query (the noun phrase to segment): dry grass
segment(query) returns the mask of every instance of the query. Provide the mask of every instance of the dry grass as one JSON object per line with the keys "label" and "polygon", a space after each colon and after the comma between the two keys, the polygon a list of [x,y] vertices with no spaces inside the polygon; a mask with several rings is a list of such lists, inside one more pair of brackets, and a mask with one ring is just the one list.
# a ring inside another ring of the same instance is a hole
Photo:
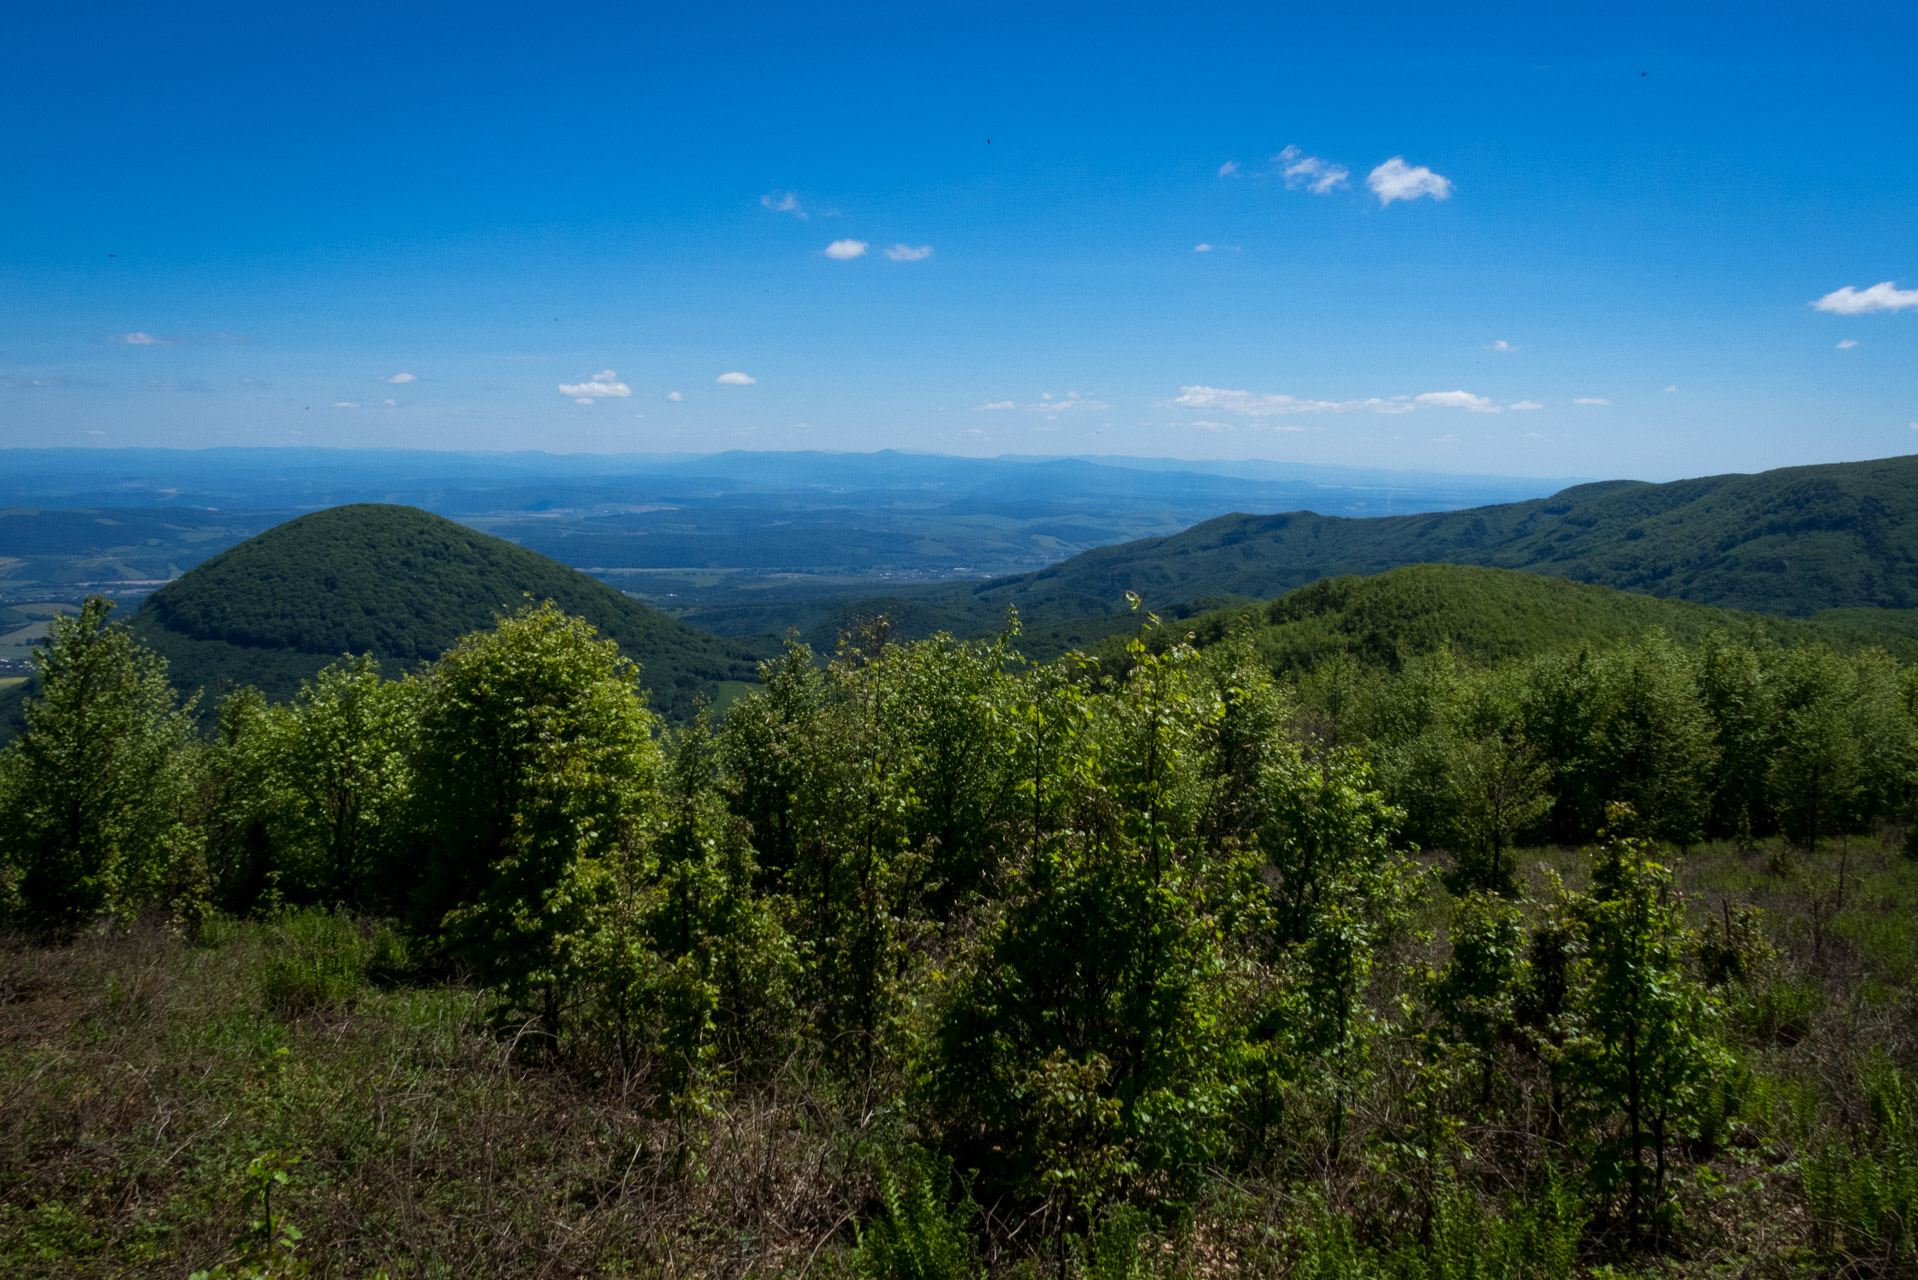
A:
{"label": "dry grass", "polygon": [[283,1020],[267,1012],[258,990],[267,930],[248,925],[220,947],[187,947],[155,929],[88,937],[59,950],[14,946],[0,954],[0,1262],[7,1273],[76,1276],[180,1275],[232,1258],[260,1210],[244,1171],[262,1153],[295,1160],[276,1212],[284,1212],[306,1237],[299,1251],[317,1277],[448,1276],[742,1275],[784,1270],[813,1251],[865,1193],[855,1158],[861,1135],[798,1064],[754,1096],[728,1099],[692,1130],[652,1117],[643,1081],[584,1078],[581,1072],[516,1060],[512,1044],[481,1028],[474,993],[456,988],[365,989],[354,1006]]}

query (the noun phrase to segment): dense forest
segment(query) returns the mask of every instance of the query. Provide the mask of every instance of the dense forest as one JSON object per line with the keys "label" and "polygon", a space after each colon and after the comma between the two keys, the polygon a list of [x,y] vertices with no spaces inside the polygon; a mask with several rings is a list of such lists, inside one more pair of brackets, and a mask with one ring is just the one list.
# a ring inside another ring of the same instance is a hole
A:
{"label": "dense forest", "polygon": [[1011,607],[1037,632],[1066,623],[1126,630],[1122,594],[1133,590],[1164,612],[1267,599],[1334,575],[1376,574],[1404,565],[1442,563],[1503,568],[1723,608],[1797,617],[1843,613],[1847,625],[1911,634],[1918,601],[1918,455],[1891,458],[1695,478],[1659,484],[1619,480],[1577,485],[1544,498],[1417,514],[1348,518],[1318,509],[1219,515],[1177,533],[1089,550],[1039,570],[977,583],[949,583],[839,600],[775,600],[696,608],[685,615],[698,626],[732,636],[796,626],[804,636],[826,643],[851,617],[884,611],[912,636],[941,629],[963,636],[990,631]]}
{"label": "dense forest", "polygon": [[0,755],[0,902],[15,932],[0,953],[0,1256],[19,1274],[252,1276],[745,1274],[1406,1277],[1560,1277],[1583,1273],[1896,1275],[1918,1268],[1917,864],[1907,835],[1918,788],[1918,673],[1883,652],[1764,632],[1630,630],[1587,642],[1367,645],[1269,610],[1164,626],[1134,601],[1132,639],[1041,663],[1021,654],[1017,619],[995,639],[898,641],[874,618],[824,658],[794,641],[724,713],[663,724],[618,646],[554,604],[526,605],[395,680],[370,656],[340,658],[279,703],[246,688],[220,698],[210,728],[103,600],[53,624],[24,733]]}

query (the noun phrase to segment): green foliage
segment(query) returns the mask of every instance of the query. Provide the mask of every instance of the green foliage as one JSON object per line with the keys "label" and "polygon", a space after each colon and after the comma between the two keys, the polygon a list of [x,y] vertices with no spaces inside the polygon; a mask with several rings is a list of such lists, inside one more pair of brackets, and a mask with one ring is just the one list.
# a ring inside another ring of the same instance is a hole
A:
{"label": "green foliage", "polygon": [[1827,1137],[1804,1158],[1804,1191],[1822,1248],[1853,1270],[1874,1267],[1888,1273],[1918,1267],[1918,1091],[1899,1070],[1882,1060],[1871,1064],[1865,1084],[1868,1115],[1844,1137]]}
{"label": "green foliage", "polygon": [[969,1221],[977,1212],[969,1197],[954,1209],[946,1206],[946,1188],[953,1182],[949,1164],[918,1147],[900,1147],[879,1159],[875,1173],[882,1213],[860,1228],[849,1269],[862,1280],[971,1280],[984,1274],[974,1250]]}
{"label": "green foliage", "polygon": [[78,615],[55,617],[47,644],[33,654],[40,694],[26,705],[26,731],[0,754],[0,866],[6,866],[19,922],[33,929],[71,929],[104,914],[127,914],[147,905],[198,898],[204,879],[204,836],[190,825],[194,778],[200,764],[187,713],[181,710],[167,680],[166,664],[136,641],[123,624],[107,621],[112,602],[92,596]]}
{"label": "green foliage", "polygon": [[[294,1016],[318,1009],[347,1007],[362,993],[373,958],[373,947],[349,916],[311,908],[284,916],[272,926],[276,936],[262,967],[261,990],[268,1008],[281,1016]],[[389,968],[393,960],[390,942],[382,959]]]}
{"label": "green foliage", "polygon": [[[1128,630],[1116,603],[1128,589],[1151,593],[1155,607],[1170,609],[1217,597],[1262,600],[1337,575],[1382,575],[1405,566],[1483,566],[1569,580],[1574,589],[1479,612],[1485,637],[1494,645],[1528,633],[1553,637],[1558,647],[1635,635],[1655,624],[1684,635],[1687,610],[1647,616],[1628,603],[1596,610],[1615,615],[1610,635],[1581,635],[1567,621],[1583,613],[1578,583],[1705,605],[1799,617],[1835,609],[1820,632],[1910,654],[1908,613],[1918,602],[1917,458],[1908,457],[1653,484],[1619,481],[1574,486],[1548,498],[1449,512],[1352,520],[1306,512],[1221,516],[1174,535],[1090,551],[1038,572],[914,594],[920,606],[965,609],[983,631],[1010,607],[1017,607],[1038,643],[1054,628],[1092,638],[1085,614],[1108,636]],[[1358,646],[1374,630],[1392,639],[1393,610],[1301,632],[1296,642],[1310,663],[1321,645]],[[1501,590],[1459,573],[1433,580],[1461,584],[1466,608]]]}
{"label": "green foliage", "polygon": [[258,1199],[261,1214],[250,1222],[244,1236],[237,1242],[237,1257],[211,1269],[194,1271],[188,1280],[295,1280],[310,1273],[309,1262],[298,1254],[304,1235],[284,1211],[276,1212],[273,1203],[275,1192],[284,1192],[290,1183],[289,1171],[299,1161],[273,1152],[254,1157],[247,1165],[242,1180],[249,1200]]}
{"label": "green foliage", "polygon": [[1433,983],[1432,1004],[1444,1022],[1448,1038],[1472,1051],[1480,1059],[1485,1080],[1483,1095],[1490,1093],[1491,1054],[1496,1044],[1514,1030],[1516,1000],[1527,979],[1522,914],[1518,905],[1496,895],[1478,892],[1457,901],[1452,925],[1450,958]]}
{"label": "green foliage", "polygon": [[420,693],[412,795],[419,864],[410,895],[415,920],[438,933],[445,951],[499,990],[508,1008],[535,1013],[548,1037],[557,1036],[572,984],[575,943],[609,887],[604,865],[623,856],[654,816],[660,759],[633,665],[587,624],[548,604],[523,608],[492,630],[464,638],[435,666]]}
{"label": "green foliage", "polygon": [[1598,1186],[1626,1185],[1625,1221],[1631,1233],[1662,1224],[1670,1146],[1688,1130],[1725,1055],[1715,1035],[1719,1004],[1689,970],[1688,955],[1695,945],[1669,869],[1651,860],[1651,845],[1622,833],[1634,817],[1626,805],[1613,805],[1608,815],[1612,829],[1594,857],[1591,892],[1573,902],[1583,960],[1574,981],[1579,988],[1562,1060],[1566,1078],[1579,1098],[1584,1126],[1594,1139]]}
{"label": "green foliage", "polygon": [[529,595],[587,619],[643,664],[656,704],[677,720],[691,714],[699,695],[711,696],[720,681],[750,679],[752,654],[740,645],[701,633],[549,558],[418,509],[358,503],[319,511],[275,527],[206,561],[151,596],[133,623],[137,635],[170,658],[177,685],[223,693],[230,685],[251,684],[284,698],[341,655],[371,653],[391,675],[439,657],[463,635],[487,627],[496,614],[514,609]]}
{"label": "green foliage", "polygon": [[1555,1178],[1549,1178],[1535,1194],[1509,1201],[1501,1214],[1468,1188],[1449,1183],[1434,1200],[1429,1223],[1420,1234],[1371,1248],[1360,1242],[1349,1219],[1320,1211],[1308,1224],[1291,1274],[1313,1280],[1565,1280],[1574,1273],[1585,1219],[1571,1190]]}
{"label": "green foliage", "polygon": [[288,794],[278,822],[279,865],[312,899],[362,905],[379,894],[374,879],[384,874],[401,836],[411,778],[406,755],[414,719],[410,684],[383,682],[371,653],[330,664],[302,688],[292,703],[276,713],[270,728],[274,766]]}

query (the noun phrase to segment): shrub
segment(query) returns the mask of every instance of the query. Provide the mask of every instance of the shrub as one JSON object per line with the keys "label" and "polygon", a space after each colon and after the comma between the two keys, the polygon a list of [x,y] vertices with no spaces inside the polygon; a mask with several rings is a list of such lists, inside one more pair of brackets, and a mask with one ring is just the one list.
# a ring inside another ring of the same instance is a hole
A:
{"label": "shrub", "polygon": [[1918,1240],[1913,1237],[1918,1220],[1918,1090],[1895,1069],[1881,1062],[1871,1070],[1866,1083],[1871,1113],[1868,1121],[1848,1145],[1828,1139],[1804,1160],[1804,1187],[1817,1238],[1828,1253],[1848,1264],[1873,1262],[1890,1271],[1918,1265]]}
{"label": "shrub", "polygon": [[286,1017],[318,1009],[343,1007],[352,1003],[366,984],[370,946],[347,915],[309,909],[283,917],[272,932],[260,980],[268,1008]]}
{"label": "shrub", "polygon": [[938,1185],[950,1179],[949,1163],[939,1161],[919,1148],[905,1147],[887,1154],[880,1162],[877,1172],[883,1212],[862,1230],[851,1262],[854,1274],[866,1280],[971,1280],[983,1273],[974,1254],[968,1223],[972,1207],[969,1200],[955,1209],[946,1209]]}

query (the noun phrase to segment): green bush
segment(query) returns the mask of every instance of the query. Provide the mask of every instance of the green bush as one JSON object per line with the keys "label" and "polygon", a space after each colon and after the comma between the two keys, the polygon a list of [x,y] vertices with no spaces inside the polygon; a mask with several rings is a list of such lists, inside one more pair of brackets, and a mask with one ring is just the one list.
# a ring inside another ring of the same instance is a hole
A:
{"label": "green bush", "polygon": [[1918,1265],[1918,1240],[1914,1240],[1914,1224],[1918,1222],[1918,1090],[1890,1065],[1881,1063],[1871,1070],[1866,1083],[1871,1115],[1848,1144],[1826,1139],[1804,1160],[1804,1187],[1818,1241],[1831,1256],[1848,1264],[1870,1262],[1892,1271]]}
{"label": "green bush", "polygon": [[883,1213],[861,1230],[852,1260],[852,1272],[864,1280],[972,1280],[982,1274],[968,1228],[970,1201],[955,1209],[946,1208],[939,1186],[950,1179],[949,1166],[918,1148],[908,1147],[889,1152],[878,1165],[877,1176]]}
{"label": "green bush", "polygon": [[1292,1275],[1300,1280],[1563,1280],[1572,1273],[1585,1220],[1570,1190],[1553,1178],[1533,1195],[1509,1204],[1503,1214],[1490,1210],[1472,1190],[1456,1186],[1443,1190],[1433,1203],[1430,1226],[1422,1235],[1409,1233],[1379,1249],[1360,1244],[1349,1218],[1322,1213],[1307,1230]]}
{"label": "green bush", "polygon": [[262,992],[269,1009],[286,1017],[318,1009],[344,1007],[354,1002],[367,982],[370,945],[347,915],[309,909],[282,917],[270,932],[261,977]]}

